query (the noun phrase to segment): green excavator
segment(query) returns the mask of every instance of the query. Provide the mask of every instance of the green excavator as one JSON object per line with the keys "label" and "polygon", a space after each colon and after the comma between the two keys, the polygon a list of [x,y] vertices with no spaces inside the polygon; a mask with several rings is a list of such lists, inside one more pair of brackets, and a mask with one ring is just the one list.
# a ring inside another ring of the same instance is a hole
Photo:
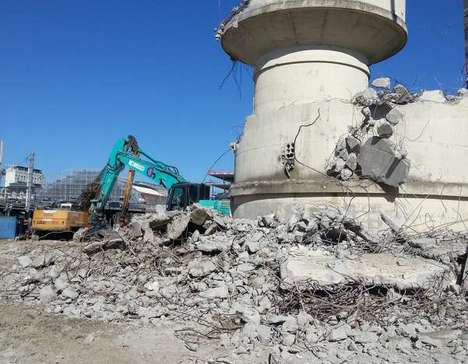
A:
{"label": "green excavator", "polygon": [[120,174],[127,167],[129,171],[122,205],[122,220],[124,223],[127,215],[132,186],[136,173],[141,174],[161,185],[168,190],[167,203],[167,210],[179,210],[196,203],[206,208],[212,209],[224,215],[231,215],[229,200],[222,200],[210,199],[210,186],[206,184],[188,182],[179,172],[177,168],[156,160],[151,157],[140,148],[135,137],[130,136],[117,140],[105,166],[96,182],[95,198],[91,200],[90,208],[91,226],[96,227],[103,225],[104,211],[114,186]]}

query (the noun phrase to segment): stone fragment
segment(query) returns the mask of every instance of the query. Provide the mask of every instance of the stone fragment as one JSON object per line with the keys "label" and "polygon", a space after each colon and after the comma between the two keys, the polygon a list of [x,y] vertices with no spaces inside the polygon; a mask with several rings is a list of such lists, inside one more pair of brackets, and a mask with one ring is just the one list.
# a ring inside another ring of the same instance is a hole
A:
{"label": "stone fragment", "polygon": [[259,226],[262,227],[273,228],[277,226],[278,225],[278,221],[275,214],[271,214],[263,216],[262,216],[259,221]]}
{"label": "stone fragment", "polygon": [[339,158],[338,158],[334,160],[333,168],[334,172],[339,173],[342,171],[345,166],[345,162],[346,163],[343,159]]}
{"label": "stone fragment", "polygon": [[356,154],[354,153],[350,153],[349,156],[348,160],[346,162],[346,167],[350,170],[354,172],[355,171],[357,167],[357,163],[358,159]]}
{"label": "stone fragment", "polygon": [[338,156],[341,151],[345,149],[346,149],[346,138],[343,136],[341,136],[338,140],[338,141],[335,148],[335,154]]}
{"label": "stone fragment", "polygon": [[203,225],[210,216],[210,214],[208,210],[196,204],[192,207],[192,209],[190,213],[190,222],[191,222],[196,225],[201,226]]}
{"label": "stone fragment", "polygon": [[20,256],[18,259],[18,261],[21,266],[21,267],[26,268],[32,265],[32,259],[30,257],[25,255],[26,256]]}
{"label": "stone fragment", "polygon": [[139,238],[144,235],[143,234],[142,227],[142,223],[139,221],[131,221],[126,228],[127,229],[126,234],[127,234],[129,238],[135,239]]}
{"label": "stone fragment", "polygon": [[291,333],[296,333],[299,328],[299,326],[296,318],[292,316],[288,316],[282,327],[283,331]]}
{"label": "stone fragment", "polygon": [[424,250],[425,251],[434,249],[438,247],[437,241],[435,238],[425,237],[420,237],[418,238],[414,238],[408,241],[408,244],[412,247],[418,249]]}
{"label": "stone fragment", "polygon": [[414,97],[409,91],[406,87],[400,84],[397,84],[394,88],[393,92],[392,99],[391,101],[398,104],[406,104],[410,102],[414,101]]}
{"label": "stone fragment", "polygon": [[250,254],[253,254],[260,250],[260,244],[257,242],[253,241],[249,241],[245,243],[245,245],[247,249]]}
{"label": "stone fragment", "polygon": [[419,100],[420,101],[433,102],[442,103],[446,102],[446,99],[444,94],[442,90],[426,90],[420,95]]}
{"label": "stone fragment", "polygon": [[348,181],[353,175],[353,171],[347,168],[343,168],[340,174],[340,176],[341,180],[346,181]]}
{"label": "stone fragment", "polygon": [[210,299],[216,299],[218,298],[223,299],[228,297],[229,293],[227,287],[223,285],[218,287],[208,289],[205,291],[200,293],[199,295],[205,298]]}
{"label": "stone fragment", "polygon": [[53,287],[51,286],[45,286],[40,290],[39,295],[40,301],[42,304],[46,304],[51,302],[55,300],[57,296],[55,291]]}
{"label": "stone fragment", "polygon": [[222,252],[229,249],[231,247],[232,243],[231,241],[223,240],[208,240],[208,238],[205,238],[200,240],[200,242],[196,245],[196,249],[202,252],[209,254],[214,254]]}
{"label": "stone fragment", "polygon": [[246,323],[250,323],[255,325],[259,325],[260,323],[261,318],[259,312],[254,308],[245,304],[240,303],[236,303],[233,305],[233,309],[234,313],[240,315],[241,320]]}
{"label": "stone fragment", "polygon": [[378,341],[378,337],[376,333],[364,331],[365,332],[361,332],[354,336],[354,341],[361,344],[366,344],[373,343]]}
{"label": "stone fragment", "polygon": [[215,264],[210,260],[194,260],[189,263],[188,268],[190,276],[198,278],[200,277],[204,277],[215,271],[216,271],[217,268]]}
{"label": "stone fragment", "polygon": [[404,120],[404,115],[401,111],[396,108],[392,108],[387,114],[385,118],[390,124],[394,126],[397,125]]}
{"label": "stone fragment", "polygon": [[296,337],[294,334],[286,333],[284,333],[282,339],[282,344],[287,347],[291,346],[295,343]]}
{"label": "stone fragment", "polygon": [[182,236],[186,230],[191,219],[190,215],[181,213],[173,217],[171,221],[167,226],[167,235],[168,239],[173,240],[177,240],[182,237]]}
{"label": "stone fragment", "polygon": [[378,96],[377,91],[370,87],[365,90],[356,94],[353,100],[353,103],[358,104],[364,106],[370,106],[377,103],[379,101],[379,97]]}
{"label": "stone fragment", "polygon": [[345,161],[348,159],[349,155],[348,151],[345,149],[344,149],[339,152],[338,157]]}
{"label": "stone fragment", "polygon": [[149,221],[149,227],[154,231],[165,231],[167,228],[167,226],[171,220],[171,217],[169,216],[164,212],[159,212],[157,213],[152,215],[148,217]]}
{"label": "stone fragment", "polygon": [[350,135],[346,137],[346,143],[348,151],[352,153],[355,153],[359,152],[360,146],[360,140],[355,137],[351,135]]}
{"label": "stone fragment", "polygon": [[264,313],[270,309],[271,309],[272,305],[271,301],[267,296],[263,296],[258,305],[258,310],[260,313]]}
{"label": "stone fragment", "polygon": [[55,257],[51,254],[46,254],[41,254],[33,258],[31,265],[33,267],[37,269],[41,269],[45,267],[47,267],[53,264],[55,259]]}
{"label": "stone fragment", "polygon": [[79,293],[74,287],[70,286],[68,287],[62,291],[62,296],[67,297],[65,298],[75,299],[79,297]]}
{"label": "stone fragment", "polygon": [[54,282],[54,284],[57,291],[62,291],[68,287],[69,285],[67,278],[63,275],[60,275]]}
{"label": "stone fragment", "polygon": [[348,333],[351,329],[348,324],[343,324],[331,330],[328,339],[331,342],[335,342],[344,340],[348,338]]}
{"label": "stone fragment", "polygon": [[55,265],[54,265],[49,272],[49,277],[53,279],[55,279],[59,277],[61,272],[60,273],[60,269]]}
{"label": "stone fragment", "polygon": [[252,264],[248,263],[244,263],[239,265],[238,265],[236,269],[237,272],[245,273],[250,272],[254,270],[255,270],[255,266]]}
{"label": "stone fragment", "polygon": [[378,78],[372,81],[371,85],[374,87],[379,88],[387,88],[387,89],[391,87],[391,79],[387,77],[380,77],[382,78]]}
{"label": "stone fragment", "polygon": [[376,131],[378,136],[382,138],[390,138],[393,134],[393,128],[391,124],[385,121],[381,120],[380,120],[376,122],[374,127]]}
{"label": "stone fragment", "polygon": [[101,251],[115,249],[120,249],[122,250],[126,248],[126,244],[122,238],[117,238],[115,239],[114,239],[103,241],[94,242],[89,244],[83,248],[83,252],[88,255],[92,255],[97,253]]}
{"label": "stone fragment", "polygon": [[313,321],[313,317],[309,314],[304,311],[300,311],[300,312],[297,316],[297,322],[299,327],[303,329],[304,329]]}
{"label": "stone fragment", "polygon": [[276,325],[280,325],[284,323],[287,319],[287,316],[281,315],[270,315],[272,316],[268,316],[267,321],[269,324]]}
{"label": "stone fragment", "polygon": [[463,333],[459,330],[442,330],[440,331],[421,334],[418,336],[422,343],[431,346],[438,348],[442,347],[446,347],[452,341],[456,339]]}
{"label": "stone fragment", "polygon": [[160,286],[159,282],[157,281],[151,281],[153,282],[149,282],[144,285],[145,288],[150,291],[158,291]]}
{"label": "stone fragment", "polygon": [[376,137],[372,137],[361,147],[361,151],[358,157],[358,162],[361,167],[363,177],[367,177],[377,182],[386,184],[393,187],[397,187],[406,182],[410,168],[410,164],[409,160],[396,158],[394,151],[394,147],[390,141]]}

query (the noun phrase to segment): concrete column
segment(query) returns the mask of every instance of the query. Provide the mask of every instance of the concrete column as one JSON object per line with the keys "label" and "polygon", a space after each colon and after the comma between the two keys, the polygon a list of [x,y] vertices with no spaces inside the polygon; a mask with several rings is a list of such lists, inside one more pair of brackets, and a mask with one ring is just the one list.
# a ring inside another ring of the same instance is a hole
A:
{"label": "concrete column", "polygon": [[349,100],[358,92],[366,88],[368,84],[369,70],[366,57],[350,50],[330,47],[323,47],[311,48],[298,47],[274,50],[261,57],[255,67],[255,93],[254,114],[260,114],[293,105],[297,105],[332,99],[344,99]]}
{"label": "concrete column", "polygon": [[[345,186],[333,177],[326,175],[326,163],[333,152],[339,138],[347,133],[348,128],[360,126],[363,119],[362,108],[352,104],[352,96],[368,87],[369,66],[393,56],[406,45],[407,33],[405,20],[406,0],[249,0],[242,3],[221,26],[218,33],[224,50],[234,59],[252,66],[254,71],[255,95],[252,115],[247,117],[243,134],[237,146],[235,180],[232,190],[234,215],[238,217],[251,217],[272,213],[288,216],[296,206],[334,204],[361,218],[364,224],[376,229],[381,229],[380,212],[403,214],[410,225],[426,227],[456,220],[463,223],[468,215],[468,171],[460,167],[459,161],[468,159],[468,95],[456,102],[448,103],[440,92],[424,93],[419,102],[399,107],[405,118],[395,129],[392,142],[407,144],[411,168],[408,183],[401,187],[398,196],[390,196],[382,189],[368,180],[355,179]],[[285,151],[293,142],[295,146],[295,165],[291,172],[286,175],[284,161]]]}

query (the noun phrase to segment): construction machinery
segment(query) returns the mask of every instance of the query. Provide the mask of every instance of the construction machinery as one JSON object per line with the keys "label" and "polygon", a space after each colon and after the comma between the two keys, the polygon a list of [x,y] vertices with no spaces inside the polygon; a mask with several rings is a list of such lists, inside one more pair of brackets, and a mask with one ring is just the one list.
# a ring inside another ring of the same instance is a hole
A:
{"label": "construction machinery", "polygon": [[89,216],[88,212],[76,211],[72,211],[68,209],[63,209],[41,210],[38,209],[33,212],[32,225],[32,229],[36,235],[40,235],[51,232],[63,233],[76,231],[81,228],[89,226]]}
{"label": "construction machinery", "polygon": [[183,209],[190,205],[197,203],[204,207],[215,210],[224,215],[230,215],[230,201],[210,199],[210,186],[206,184],[189,182],[182,176],[177,168],[156,160],[144,152],[139,146],[134,136],[120,139],[116,142],[111,152],[106,165],[101,173],[98,183],[96,197],[91,200],[90,210],[91,224],[95,226],[103,226],[104,210],[114,186],[120,174],[127,167],[129,171],[122,204],[122,215],[124,219],[127,214],[132,186],[136,173],[141,174],[161,185],[168,190],[167,205],[167,210],[174,210]]}
{"label": "construction machinery", "polygon": [[33,231],[37,233],[46,231],[61,232],[75,231],[82,227],[90,226],[95,230],[102,228],[107,224],[106,207],[115,184],[121,172],[127,168],[129,170],[120,213],[120,224],[128,223],[128,211],[133,182],[136,173],[141,174],[161,185],[168,190],[167,205],[167,210],[174,210],[183,209],[195,203],[225,215],[230,215],[230,201],[226,199],[221,200],[211,199],[211,189],[209,185],[201,183],[192,183],[187,181],[179,172],[177,168],[156,160],[147,154],[139,147],[135,137],[131,136],[117,140],[110,154],[106,165],[101,172],[97,180],[82,194],[81,211],[72,211],[64,209],[50,210],[38,210],[34,212],[32,225]]}

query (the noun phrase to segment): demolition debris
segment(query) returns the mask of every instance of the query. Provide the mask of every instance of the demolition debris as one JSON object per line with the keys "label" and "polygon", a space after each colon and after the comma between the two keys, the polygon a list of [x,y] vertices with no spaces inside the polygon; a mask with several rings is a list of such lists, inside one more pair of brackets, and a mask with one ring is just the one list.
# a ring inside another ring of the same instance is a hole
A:
{"label": "demolition debris", "polygon": [[298,356],[331,362],[351,361],[373,356],[404,363],[411,357],[422,361],[437,356],[448,362],[465,357],[468,347],[468,317],[464,290],[467,235],[434,229],[424,234],[411,234],[411,228],[385,219],[394,229],[373,237],[355,220],[331,206],[313,211],[299,209],[289,221],[281,221],[273,215],[251,220],[224,217],[195,205],[187,212],[164,212],[134,217],[129,226],[118,230],[119,236],[97,241],[81,241],[83,234],[76,234],[77,241],[67,244],[52,242],[37,242],[27,247],[17,243],[1,245],[0,257],[8,263],[1,267],[1,295],[6,302],[43,305],[47,311],[71,317],[120,322],[139,322],[143,325],[155,324],[163,320],[186,322],[187,327],[176,334],[194,351],[203,340],[217,340],[233,350],[232,363],[240,352],[254,352],[259,345],[270,349],[272,358],[290,359]]}

